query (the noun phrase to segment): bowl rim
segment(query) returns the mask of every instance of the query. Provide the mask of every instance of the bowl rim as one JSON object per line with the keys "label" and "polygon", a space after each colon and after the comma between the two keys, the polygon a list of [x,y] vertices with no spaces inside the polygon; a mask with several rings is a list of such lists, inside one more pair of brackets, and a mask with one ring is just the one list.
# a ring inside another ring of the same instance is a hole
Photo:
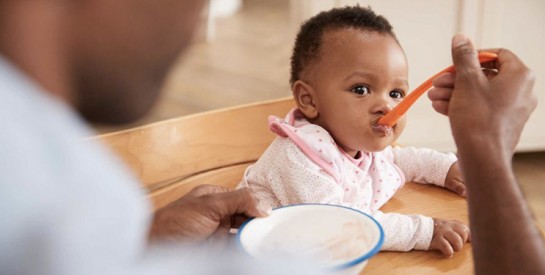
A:
{"label": "bowl rim", "polygon": [[[377,227],[379,231],[379,239],[377,243],[368,252],[357,258],[344,263],[330,267],[326,268],[333,271],[346,269],[354,266],[362,262],[367,260],[378,253],[383,245],[385,236],[384,231],[382,227],[379,222],[370,215],[363,212],[357,209],[341,205],[330,204],[310,203],[302,203],[298,204],[294,204],[286,205],[274,208],[272,209],[275,210],[291,207],[304,206],[318,206],[337,207],[347,209],[356,212],[365,216],[371,220]],[[250,218],[240,226],[236,234],[236,242],[238,247],[246,254],[254,258],[256,258],[246,250],[243,246],[241,240],[241,236],[243,232],[245,227],[256,218]]]}

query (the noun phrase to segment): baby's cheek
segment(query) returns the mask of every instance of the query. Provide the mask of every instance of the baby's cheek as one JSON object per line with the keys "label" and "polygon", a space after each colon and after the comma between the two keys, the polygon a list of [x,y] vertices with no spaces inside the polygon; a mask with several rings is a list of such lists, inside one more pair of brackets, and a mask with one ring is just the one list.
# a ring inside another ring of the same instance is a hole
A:
{"label": "baby's cheek", "polygon": [[407,116],[403,116],[394,127],[394,136],[396,140],[400,135],[401,135],[405,128],[407,118],[405,117]]}

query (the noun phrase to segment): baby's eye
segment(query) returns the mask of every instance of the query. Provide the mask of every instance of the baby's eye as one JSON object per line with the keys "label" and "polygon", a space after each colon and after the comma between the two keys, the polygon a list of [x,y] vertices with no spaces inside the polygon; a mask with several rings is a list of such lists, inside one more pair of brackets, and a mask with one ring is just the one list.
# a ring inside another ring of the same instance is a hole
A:
{"label": "baby's eye", "polygon": [[357,86],[351,89],[351,91],[355,93],[360,95],[369,94],[370,92],[369,88],[367,86],[359,85],[361,86]]}
{"label": "baby's eye", "polygon": [[405,95],[403,91],[397,90],[393,90],[395,91],[391,91],[389,94],[390,97],[396,99],[400,99],[404,98]]}

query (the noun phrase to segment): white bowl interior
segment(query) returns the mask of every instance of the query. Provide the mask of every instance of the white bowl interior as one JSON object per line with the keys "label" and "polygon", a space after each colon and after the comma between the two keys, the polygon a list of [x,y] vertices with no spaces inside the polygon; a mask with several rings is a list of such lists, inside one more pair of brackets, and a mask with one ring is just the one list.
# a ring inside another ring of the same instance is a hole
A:
{"label": "white bowl interior", "polygon": [[378,223],[368,216],[356,210],[339,206],[315,204],[303,204],[279,208],[274,210],[271,215],[265,218],[256,218],[245,224],[238,232],[238,238],[241,246],[251,255],[259,259],[267,260],[281,258],[292,258],[297,257],[315,261],[327,268],[333,268],[348,264],[349,266],[357,264],[365,260],[369,256],[378,250],[382,244],[383,233]]}

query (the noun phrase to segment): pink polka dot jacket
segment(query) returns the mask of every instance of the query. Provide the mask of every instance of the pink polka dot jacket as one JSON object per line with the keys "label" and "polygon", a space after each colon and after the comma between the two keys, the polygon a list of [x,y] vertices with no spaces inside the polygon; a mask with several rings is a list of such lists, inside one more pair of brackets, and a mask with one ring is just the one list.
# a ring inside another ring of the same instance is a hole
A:
{"label": "pink polka dot jacket", "polygon": [[278,135],[257,162],[246,170],[244,177],[238,187],[250,187],[260,201],[274,207],[302,203],[319,203],[336,204],[351,207],[372,215],[383,227],[385,234],[385,240],[382,250],[407,251],[414,249],[427,250],[430,244],[433,233],[433,219],[420,215],[404,215],[396,213],[384,213],[379,210],[403,185],[407,181],[433,184],[443,186],[448,170],[457,159],[452,153],[446,154],[428,149],[389,147],[380,152],[360,152],[357,158],[353,158],[338,147],[329,133],[323,128],[307,121],[297,109],[292,109],[284,119],[272,116],[269,119],[270,129]]}

